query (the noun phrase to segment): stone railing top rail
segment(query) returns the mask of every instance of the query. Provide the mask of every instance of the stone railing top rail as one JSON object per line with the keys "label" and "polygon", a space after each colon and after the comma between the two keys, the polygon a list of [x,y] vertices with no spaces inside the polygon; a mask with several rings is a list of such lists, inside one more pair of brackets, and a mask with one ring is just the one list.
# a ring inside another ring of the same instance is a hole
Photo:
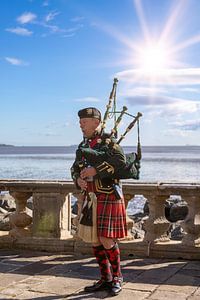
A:
{"label": "stone railing top rail", "polygon": [[[146,194],[144,195],[153,194],[163,195],[176,194],[186,194],[191,195],[195,192],[200,193],[200,182],[155,182],[127,181],[123,181],[123,188],[124,192],[132,194]],[[54,192],[67,193],[71,192],[75,193],[77,190],[74,184],[71,180],[23,180],[19,180],[9,179],[7,180],[0,180],[0,191],[4,191],[8,190],[12,192],[13,191],[28,192]]]}
{"label": "stone railing top rail", "polygon": [[200,195],[200,182],[176,182],[170,181],[172,182],[127,182],[123,183],[124,191],[126,191],[126,194],[142,194],[146,196],[159,195],[167,196],[172,195],[179,195],[192,196],[199,193]]}
{"label": "stone railing top rail", "polygon": [[52,180],[28,180],[22,179],[24,180],[7,179],[9,180],[0,180],[0,190],[3,191],[9,190],[10,191],[31,192],[57,192],[64,193],[75,192],[77,191],[73,182],[73,181]]}

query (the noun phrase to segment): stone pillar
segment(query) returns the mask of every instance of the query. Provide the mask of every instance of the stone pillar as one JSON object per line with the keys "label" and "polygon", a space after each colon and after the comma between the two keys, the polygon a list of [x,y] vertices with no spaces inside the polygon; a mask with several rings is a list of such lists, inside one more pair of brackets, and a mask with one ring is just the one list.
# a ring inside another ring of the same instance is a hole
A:
{"label": "stone pillar", "polygon": [[183,238],[182,241],[183,244],[189,246],[199,246],[200,248],[200,197],[196,196],[191,196],[185,197],[184,195],[184,199],[188,204],[188,214],[186,218],[182,223],[181,221],[181,225],[186,233]]}
{"label": "stone pillar", "polygon": [[32,229],[33,237],[54,238],[66,239],[71,237],[71,194],[66,195],[59,193],[33,193],[33,227]]}
{"label": "stone pillar", "polygon": [[166,219],[165,214],[165,210],[164,203],[165,205],[166,196],[156,195],[152,195],[149,197],[144,197],[148,199],[149,211],[149,217],[145,222],[145,234],[144,241],[157,243],[155,242],[165,242],[169,241],[169,237],[167,234],[167,230],[170,226],[170,222]]}
{"label": "stone pillar", "polygon": [[28,198],[30,198],[32,194],[27,192],[10,192],[10,195],[15,199],[16,205],[16,210],[17,211],[10,215],[9,214],[9,218],[12,228],[8,234],[14,238],[17,238],[29,236],[31,234],[30,230],[26,227],[31,224],[32,220],[32,217],[27,214],[26,211],[26,205]]}

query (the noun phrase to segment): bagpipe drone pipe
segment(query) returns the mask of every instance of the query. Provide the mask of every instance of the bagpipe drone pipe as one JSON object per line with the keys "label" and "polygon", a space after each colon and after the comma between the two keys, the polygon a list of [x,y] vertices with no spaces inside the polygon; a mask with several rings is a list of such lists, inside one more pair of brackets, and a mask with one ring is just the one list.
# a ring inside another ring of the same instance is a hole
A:
{"label": "bagpipe drone pipe", "polygon": [[[83,146],[83,145],[79,147],[76,154],[80,159],[82,166],[86,166],[90,165],[95,167],[96,164],[104,162],[105,160],[112,165],[112,161],[116,150],[119,145],[129,131],[137,124],[137,148],[136,152],[125,153],[126,163],[125,167],[115,171],[114,178],[117,179],[139,179],[139,175],[142,155],[141,150],[140,138],[139,125],[139,119],[142,115],[139,111],[136,116],[131,115],[126,111],[128,110],[126,106],[123,107],[122,111],[118,112],[116,110],[116,89],[118,80],[115,77],[112,90],[110,94],[109,100],[104,116],[101,126],[100,138],[98,144],[99,149],[92,149],[87,146]],[[124,115],[128,115],[133,119],[119,139],[117,141],[117,133],[118,127]],[[110,133],[105,133],[106,122],[110,114],[116,116],[116,114],[121,114],[114,120],[114,126]],[[114,100],[114,111],[110,111],[112,107],[112,103]]]}

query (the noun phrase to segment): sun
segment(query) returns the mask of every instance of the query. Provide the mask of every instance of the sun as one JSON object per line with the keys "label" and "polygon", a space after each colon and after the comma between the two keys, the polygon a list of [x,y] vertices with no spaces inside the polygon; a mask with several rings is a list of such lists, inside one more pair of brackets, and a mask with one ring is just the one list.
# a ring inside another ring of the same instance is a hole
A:
{"label": "sun", "polygon": [[149,46],[145,46],[141,47],[141,49],[138,54],[137,61],[137,68],[143,73],[151,75],[156,75],[158,74],[163,70],[168,68],[170,64],[170,59],[168,54],[167,47],[164,47],[159,45],[155,43]]}

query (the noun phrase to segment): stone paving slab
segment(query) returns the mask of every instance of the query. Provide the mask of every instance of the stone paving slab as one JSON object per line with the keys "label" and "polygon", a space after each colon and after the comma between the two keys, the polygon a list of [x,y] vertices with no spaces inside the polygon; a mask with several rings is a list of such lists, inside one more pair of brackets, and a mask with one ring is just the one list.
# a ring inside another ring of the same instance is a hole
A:
{"label": "stone paving slab", "polygon": [[148,299],[153,300],[172,300],[170,299],[177,300],[186,300],[188,298],[188,294],[180,293],[182,292],[165,291],[156,290],[156,291],[151,294]]}
{"label": "stone paving slab", "polygon": [[10,264],[5,263],[1,263],[0,261],[0,276],[4,274],[6,272],[8,272],[12,270],[16,270],[18,267],[18,266]]}
{"label": "stone paving slab", "polygon": [[169,290],[177,292],[183,292],[187,294],[193,293],[197,288],[200,284],[200,278],[192,276],[188,276],[181,274],[177,273],[168,280],[161,286],[158,288],[161,290]]}
{"label": "stone paving slab", "polygon": [[[93,283],[99,276],[98,265],[93,257],[83,256],[78,257],[70,254],[57,254],[40,252],[22,251],[0,251],[0,300],[8,299],[23,300],[21,299],[32,300],[50,300],[67,299],[71,300],[98,299],[112,299],[108,292],[104,291],[88,294],[83,291],[85,286]],[[200,300],[200,262],[194,261],[178,261],[172,260],[132,258],[132,259],[122,259],[122,270],[124,278],[124,283],[122,292],[117,296],[114,299],[129,300],[142,300],[144,299],[157,300],[171,299],[176,300]]]}
{"label": "stone paving slab", "polygon": [[126,283],[124,287],[122,288],[126,290],[127,289],[141,291],[152,292],[157,289],[159,285],[154,284],[150,283],[145,283],[147,284],[138,282],[136,283],[135,283],[130,282]]}
{"label": "stone paving slab", "polygon": [[140,300],[147,299],[147,297],[151,294],[148,292],[139,291],[129,290],[122,290],[122,291],[119,295],[114,297],[114,298],[110,296],[109,295],[107,292],[97,292],[92,294],[88,294],[81,292],[68,297],[63,299],[72,300],[82,300],[87,299],[91,300],[102,299],[110,300],[108,299],[123,300]]}
{"label": "stone paving slab", "polygon": [[193,294],[189,296],[187,300],[199,300],[200,298],[200,287],[198,287]]}
{"label": "stone paving slab", "polygon": [[13,285],[17,285],[17,283],[27,278],[27,275],[16,274],[8,273],[7,274],[1,275],[0,278],[0,291],[6,287],[12,284]]}
{"label": "stone paving slab", "polygon": [[61,277],[54,277],[47,280],[36,286],[31,290],[33,291],[58,295],[65,296],[71,295],[71,294],[83,289],[84,286],[89,285],[91,284],[91,280],[79,278]]}
{"label": "stone paving slab", "polygon": [[192,262],[188,262],[183,268],[184,269],[196,270],[200,270],[200,261],[190,261]]}

